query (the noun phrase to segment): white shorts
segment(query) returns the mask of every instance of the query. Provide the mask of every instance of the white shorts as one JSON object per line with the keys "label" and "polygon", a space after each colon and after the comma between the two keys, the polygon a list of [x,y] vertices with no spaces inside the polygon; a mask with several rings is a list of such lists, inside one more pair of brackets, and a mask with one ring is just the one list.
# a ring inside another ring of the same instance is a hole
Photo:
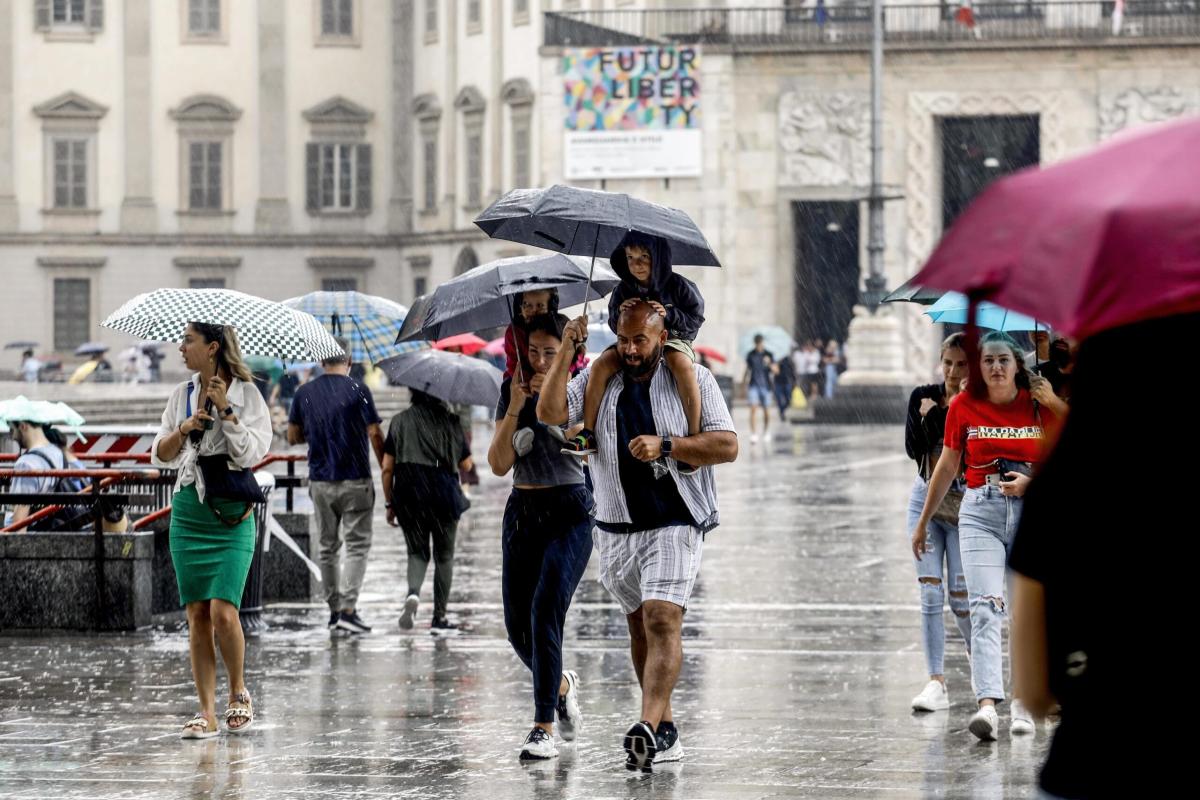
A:
{"label": "white shorts", "polygon": [[647,599],[667,601],[686,609],[700,567],[703,547],[703,532],[691,526],[672,526],[635,533],[611,533],[596,527],[593,532],[594,542],[600,558],[600,582],[618,601],[626,615],[636,612]]}

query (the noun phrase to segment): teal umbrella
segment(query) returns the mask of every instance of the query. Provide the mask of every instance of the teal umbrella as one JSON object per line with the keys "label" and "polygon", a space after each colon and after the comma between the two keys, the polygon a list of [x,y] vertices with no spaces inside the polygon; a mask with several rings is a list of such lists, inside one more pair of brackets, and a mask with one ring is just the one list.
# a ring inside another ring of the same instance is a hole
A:
{"label": "teal umbrella", "polygon": [[[988,302],[979,302],[976,314],[976,323],[979,327],[1008,332],[1048,330],[1048,325],[1033,318]],[[935,322],[965,325],[967,321],[970,303],[966,296],[956,292],[949,292],[923,312]]]}
{"label": "teal umbrella", "polygon": [[313,315],[335,335],[345,337],[350,343],[352,359],[357,363],[376,363],[390,356],[425,347],[422,343],[396,345],[395,340],[409,311],[405,306],[385,298],[352,291],[318,291],[283,301],[284,305]]}

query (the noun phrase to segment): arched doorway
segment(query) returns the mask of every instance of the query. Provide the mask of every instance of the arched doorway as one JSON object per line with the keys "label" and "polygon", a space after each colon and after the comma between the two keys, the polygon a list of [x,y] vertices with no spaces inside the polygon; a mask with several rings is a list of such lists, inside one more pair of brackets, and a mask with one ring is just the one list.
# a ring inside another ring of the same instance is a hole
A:
{"label": "arched doorway", "polygon": [[462,249],[457,257],[455,265],[455,275],[457,276],[465,273],[479,265],[478,257],[472,247],[468,246]]}

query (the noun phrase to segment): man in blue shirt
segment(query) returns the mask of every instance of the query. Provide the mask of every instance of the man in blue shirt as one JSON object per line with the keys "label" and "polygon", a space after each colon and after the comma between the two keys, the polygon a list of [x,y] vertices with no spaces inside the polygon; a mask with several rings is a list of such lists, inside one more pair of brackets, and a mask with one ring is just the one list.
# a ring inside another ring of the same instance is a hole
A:
{"label": "man in blue shirt", "polygon": [[[322,362],[323,375],[298,389],[289,416],[288,437],[289,444],[309,443],[309,490],[317,519],[320,545],[319,558],[325,595],[331,614],[327,627],[354,633],[368,633],[371,629],[357,614],[356,605],[363,579],[372,538],[372,517],[375,497],[367,444],[369,440],[378,462],[382,464],[384,443],[380,419],[369,388],[348,376],[351,368],[348,341],[338,338],[346,354]],[[345,564],[338,563],[343,541],[340,531],[345,524]]]}

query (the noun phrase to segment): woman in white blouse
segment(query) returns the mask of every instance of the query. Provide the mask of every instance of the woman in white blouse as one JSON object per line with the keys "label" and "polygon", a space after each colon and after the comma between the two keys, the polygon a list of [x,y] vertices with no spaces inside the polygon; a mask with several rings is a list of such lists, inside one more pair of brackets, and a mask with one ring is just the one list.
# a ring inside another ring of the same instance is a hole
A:
{"label": "woman in white blouse", "polygon": [[195,374],[172,391],[151,451],[153,465],[179,470],[172,502],[170,545],[181,601],[186,606],[192,671],[201,709],[183,728],[182,738],[203,740],[219,733],[215,712],[216,674],[215,633],[230,680],[230,699],[224,716],[230,733],[244,733],[254,720],[250,696],[244,684],[243,667],[245,645],[239,617],[239,606],[255,546],[255,523],[250,504],[206,496],[203,474],[198,465],[197,457],[227,453],[232,469],[250,469],[266,457],[272,438],[269,411],[241,356],[236,334],[231,327],[192,322],[187,328],[180,349],[186,365]]}

